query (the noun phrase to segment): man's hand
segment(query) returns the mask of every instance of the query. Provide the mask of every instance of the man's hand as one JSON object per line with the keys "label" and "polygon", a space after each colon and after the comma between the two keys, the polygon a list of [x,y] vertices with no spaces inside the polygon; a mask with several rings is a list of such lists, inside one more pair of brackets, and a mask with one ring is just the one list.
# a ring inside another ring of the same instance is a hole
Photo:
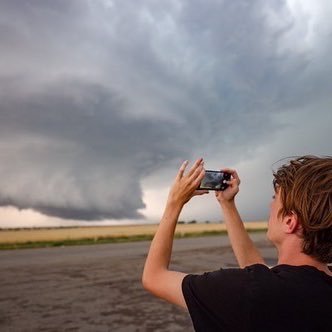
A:
{"label": "man's hand", "polygon": [[221,207],[231,244],[240,267],[243,268],[249,265],[260,263],[261,264],[265,264],[264,260],[247,233],[235,204],[235,197],[239,191],[240,180],[236,171],[232,169],[224,169],[221,171],[227,172],[231,174],[231,180],[226,182],[229,185],[225,191],[216,191],[215,195]]}
{"label": "man's hand", "polygon": [[220,204],[223,205],[223,203],[232,202],[239,191],[240,180],[238,175],[236,171],[232,169],[230,169],[226,168],[221,171],[226,172],[231,174],[231,180],[227,181],[228,187],[223,191],[215,191],[215,195]]}
{"label": "man's hand", "polygon": [[185,161],[180,168],[173,184],[170,190],[167,203],[173,203],[183,205],[189,201],[193,196],[206,194],[209,191],[205,190],[197,190],[205,174],[204,163],[202,157],[195,162],[186,175],[185,171],[189,161]]}
{"label": "man's hand", "polygon": [[168,270],[171,255],[175,228],[177,223],[178,218],[185,203],[190,200],[193,196],[208,193],[208,191],[197,189],[205,173],[203,166],[203,160],[201,158],[196,161],[186,175],[185,172],[188,162],[184,162],[180,168],[170,191],[165,210],[159,226],[152,242],[150,248],[146,261],[143,273],[142,280],[143,286],[153,294],[170,302],[179,305],[184,308],[186,308],[185,300],[182,291],[182,283],[183,279],[186,275],[185,273]]}

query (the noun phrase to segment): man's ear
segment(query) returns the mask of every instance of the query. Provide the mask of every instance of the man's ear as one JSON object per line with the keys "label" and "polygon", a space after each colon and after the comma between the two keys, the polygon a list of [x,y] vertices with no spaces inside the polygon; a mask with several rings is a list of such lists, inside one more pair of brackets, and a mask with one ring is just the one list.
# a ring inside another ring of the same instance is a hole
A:
{"label": "man's ear", "polygon": [[282,226],[283,224],[283,229],[286,234],[290,234],[295,233],[301,228],[301,225],[298,218],[297,214],[293,211],[290,212],[290,213],[284,216]]}

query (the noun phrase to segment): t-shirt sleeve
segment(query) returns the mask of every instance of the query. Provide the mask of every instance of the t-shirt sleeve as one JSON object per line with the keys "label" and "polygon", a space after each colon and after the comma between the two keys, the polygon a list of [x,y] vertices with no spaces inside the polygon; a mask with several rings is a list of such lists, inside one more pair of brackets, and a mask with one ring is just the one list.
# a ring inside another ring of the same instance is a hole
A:
{"label": "t-shirt sleeve", "polygon": [[248,291],[250,277],[246,269],[221,269],[217,271],[205,273],[201,275],[188,274],[183,280],[182,285],[182,291],[196,331],[216,331],[231,328],[235,331],[239,331],[244,330],[248,319]]}

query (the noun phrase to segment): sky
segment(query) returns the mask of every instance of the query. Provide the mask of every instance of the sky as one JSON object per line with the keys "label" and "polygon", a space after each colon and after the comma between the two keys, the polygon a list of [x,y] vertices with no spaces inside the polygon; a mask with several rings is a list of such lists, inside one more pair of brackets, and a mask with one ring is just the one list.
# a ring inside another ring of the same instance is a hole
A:
{"label": "sky", "polygon": [[[182,162],[204,157],[206,169],[236,168],[242,181],[237,200],[238,207],[244,220],[267,220],[272,194],[272,170],[279,166],[282,158],[307,154],[331,155],[332,101],[332,3],[328,0],[253,0],[249,1],[185,0],[158,1],[154,0],[129,1],[125,0],[2,0],[0,7],[0,228],[84,225],[98,225],[159,222],[170,186]],[[180,220],[219,221],[223,218],[214,196],[212,192],[204,197],[195,197],[184,207]]]}

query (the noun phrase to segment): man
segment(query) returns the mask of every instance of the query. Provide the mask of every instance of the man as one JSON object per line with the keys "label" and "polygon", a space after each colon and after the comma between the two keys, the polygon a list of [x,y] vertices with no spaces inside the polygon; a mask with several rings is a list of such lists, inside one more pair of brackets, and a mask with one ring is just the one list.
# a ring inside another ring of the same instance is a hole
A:
{"label": "man", "polygon": [[235,170],[226,169],[232,176],[226,191],[217,191],[215,195],[221,207],[232,247],[240,267],[236,269],[224,269],[199,275],[192,275],[169,270],[174,232],[179,215],[183,207],[193,196],[207,193],[207,191],[196,191],[205,174],[203,160],[198,159],[189,171],[185,173],[188,162],[183,163],[170,190],[164,213],[150,248],[144,269],[142,280],[144,287],[155,295],[189,310],[196,331],[332,331],[332,274],[326,264],[332,262],[332,157],[303,156],[282,166],[274,175],[274,187],[275,193],[271,205],[267,236],[278,249],[278,264],[272,268],[267,267],[263,259],[246,232],[235,204],[235,197],[239,190],[240,180]]}

